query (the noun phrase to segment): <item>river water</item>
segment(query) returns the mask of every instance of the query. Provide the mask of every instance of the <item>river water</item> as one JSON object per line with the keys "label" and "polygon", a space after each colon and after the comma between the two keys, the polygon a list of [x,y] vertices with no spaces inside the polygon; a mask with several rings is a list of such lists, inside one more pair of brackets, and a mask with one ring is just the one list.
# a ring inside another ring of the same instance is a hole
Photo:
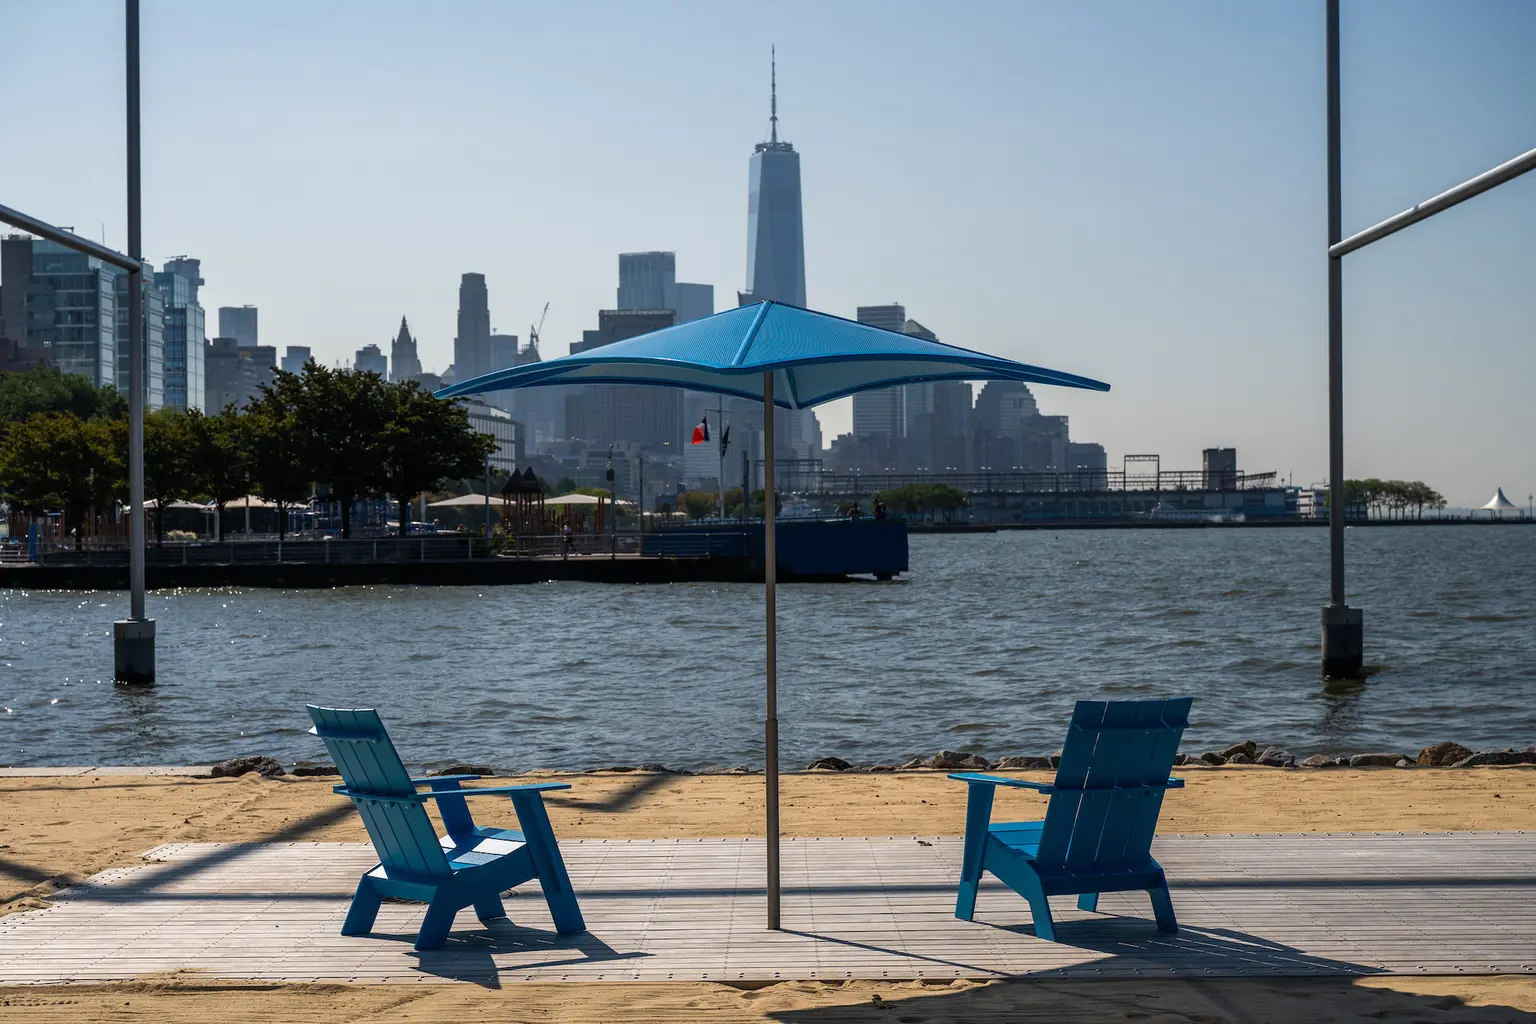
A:
{"label": "river water", "polygon": [[[1198,750],[1250,738],[1304,753],[1405,750],[1449,738],[1479,750],[1536,743],[1536,528],[1374,527],[1349,531],[1350,602],[1366,609],[1367,660],[1376,669],[1364,683],[1327,688],[1318,680],[1319,608],[1327,596],[1326,530],[1061,531],[911,537],[911,575],[896,582],[781,586],[779,601],[782,746],[790,768],[831,753],[858,763],[892,763],[947,747],[997,756],[1058,750],[1073,700],[1191,695],[1196,699],[1184,749]],[[150,594],[149,613],[159,621],[159,686],[130,692],[111,684],[111,620],[126,613],[126,594],[0,591],[0,764],[179,764],[266,753],[288,762],[325,760],[303,710],[305,703],[379,707],[409,764],[483,761],[502,769],[579,768],[652,762],[687,768],[762,764],[762,590],[754,585],[623,586],[556,583],[495,588],[349,588],[325,591],[169,591]]]}

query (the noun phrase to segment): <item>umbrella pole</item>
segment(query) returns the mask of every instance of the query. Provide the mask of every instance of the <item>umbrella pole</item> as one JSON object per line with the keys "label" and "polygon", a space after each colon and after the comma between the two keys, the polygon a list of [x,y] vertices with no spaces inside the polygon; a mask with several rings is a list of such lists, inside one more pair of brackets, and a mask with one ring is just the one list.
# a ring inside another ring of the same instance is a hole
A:
{"label": "umbrella pole", "polygon": [[764,559],[766,626],[765,679],[766,684],[765,735],[767,926],[769,930],[780,930],[779,765],[776,677],[776,535],[774,499],[775,451],[773,372],[767,371],[763,378],[765,494],[764,523]]}

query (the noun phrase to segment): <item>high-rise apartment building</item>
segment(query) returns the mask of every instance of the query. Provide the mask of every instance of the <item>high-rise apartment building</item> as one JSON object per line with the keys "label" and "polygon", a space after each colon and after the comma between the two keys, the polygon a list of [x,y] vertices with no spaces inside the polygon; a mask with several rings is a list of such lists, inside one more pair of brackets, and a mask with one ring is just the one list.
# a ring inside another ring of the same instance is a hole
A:
{"label": "high-rise apartment building", "polygon": [[747,275],[747,290],[739,295],[741,305],[768,299],[804,307],[806,299],[800,160],[791,143],[780,140],[778,133],[775,60],[771,74],[770,140],[756,145],[750,164]]}
{"label": "high-rise apartment building", "polygon": [[258,311],[256,306],[247,305],[239,307],[219,307],[218,312],[218,337],[233,338],[239,347],[246,348],[256,347],[259,343],[258,334]]}
{"label": "high-rise apartment building", "polygon": [[406,319],[403,315],[400,327],[391,347],[389,380],[399,381],[418,377],[422,372],[422,366],[419,358],[417,341],[410,334]]}
{"label": "high-rise apartment building", "polygon": [[154,275],[155,283],[164,296],[165,307],[163,332],[165,369],[164,374],[165,405],[169,407],[205,411],[205,313],[198,300],[198,290],[204,283],[200,273],[200,260],[177,256],[166,262],[163,269]]}
{"label": "high-rise apartment building", "polygon": [[289,345],[286,349],[281,361],[281,369],[286,372],[297,374],[302,373],[304,365],[312,358],[310,346]]}
{"label": "high-rise apartment building", "polygon": [[[156,410],[164,406],[164,295],[154,283],[151,269],[142,282],[141,299],[142,303],[141,336],[145,356],[144,363],[143,392],[146,412]],[[130,363],[131,343],[129,327],[129,274],[119,273],[116,280],[116,332],[117,388],[125,396],[130,394]]]}
{"label": "high-rise apartment building", "polygon": [[[637,385],[605,384],[563,388],[566,436],[599,445],[628,443],[658,454],[679,454],[683,441],[683,389]],[[572,346],[573,352],[584,351],[672,326],[676,316],[672,309],[599,311],[599,330],[584,332],[583,342]]]}
{"label": "high-rise apartment building", "polygon": [[461,279],[456,336],[454,344],[454,379],[461,382],[486,373],[490,361],[489,342],[491,332],[485,275],[477,273],[465,273]]}
{"label": "high-rise apartment building", "polygon": [[673,308],[676,253],[665,251],[624,253],[619,254],[619,283],[616,308],[621,310],[636,309],[658,309]]}
{"label": "high-rise apartment building", "polygon": [[676,291],[675,298],[670,307],[676,311],[678,323],[683,323],[713,315],[715,311],[714,286],[709,284],[678,282],[675,287]]}
{"label": "high-rise apartment building", "polygon": [[969,468],[973,391],[971,383],[964,381],[937,381],[932,383],[931,448],[931,472],[967,472]]}
{"label": "high-rise apartment building", "polygon": [[[896,387],[856,393],[853,397],[852,418],[853,433],[856,439],[882,438],[888,441],[895,441],[905,436],[907,418],[904,388]],[[900,303],[878,306],[859,306],[856,311],[858,323],[898,332],[902,331],[907,322],[905,309]]]}
{"label": "high-rise apartment building", "polygon": [[99,260],[52,242],[13,235],[0,242],[0,288],[3,292],[5,331],[31,355],[43,355],[63,372],[83,376],[98,386],[117,384],[117,269]]}
{"label": "high-rise apartment building", "polygon": [[272,384],[276,350],[270,346],[241,346],[237,339],[220,337],[208,340],[205,350],[204,371],[205,385],[204,408],[210,413],[218,413],[227,407],[244,408],[260,395],[262,386]]}
{"label": "high-rise apartment building", "polygon": [[368,344],[355,352],[354,369],[359,372],[368,372],[375,373],[388,380],[388,359],[377,344]]}

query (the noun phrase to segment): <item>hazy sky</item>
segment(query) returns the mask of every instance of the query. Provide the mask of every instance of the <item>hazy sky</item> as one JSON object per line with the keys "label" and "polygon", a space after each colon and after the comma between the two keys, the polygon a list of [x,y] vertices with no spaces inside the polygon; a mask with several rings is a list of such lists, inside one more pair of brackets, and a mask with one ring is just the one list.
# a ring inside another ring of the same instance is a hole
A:
{"label": "hazy sky", "polygon": [[[522,336],[548,300],[545,355],[559,355],[614,302],[619,251],[675,249],[680,279],[712,283],[721,309],[744,284],[748,155],[767,130],[768,46],[778,44],[782,132],[802,154],[809,305],[850,317],[857,305],[897,301],[947,341],[1111,381],[1109,395],[1039,388],[1042,408],[1071,415],[1074,438],[1103,442],[1111,454],[1161,452],[1165,468],[1196,468],[1202,446],[1236,445],[1242,465],[1320,481],[1327,471],[1323,0],[1083,3],[444,3],[143,0],[145,256],[202,258],[210,334],[218,305],[259,305],[263,343],[310,345],[324,362],[389,339],[407,315],[431,371],[450,362],[460,273],[486,273],[495,328]],[[1482,503],[1499,483],[1522,507],[1536,484],[1529,395],[1536,382],[1536,175],[1527,176],[1345,261],[1349,475],[1424,478],[1457,503]],[[1344,0],[1345,231],[1361,228],[1536,145],[1536,2]],[[0,202],[123,246],[122,3],[110,0],[0,0]],[[829,435],[848,428],[847,403],[820,411]]]}

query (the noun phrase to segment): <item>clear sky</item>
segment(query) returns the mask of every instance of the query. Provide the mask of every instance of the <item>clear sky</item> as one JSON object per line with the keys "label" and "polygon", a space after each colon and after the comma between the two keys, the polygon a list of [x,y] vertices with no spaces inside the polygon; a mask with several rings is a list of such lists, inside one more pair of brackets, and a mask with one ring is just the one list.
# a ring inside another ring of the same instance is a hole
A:
{"label": "clear sky", "polygon": [[[1323,1],[1000,3],[869,2],[458,3],[143,0],[145,256],[202,258],[211,333],[218,305],[259,305],[263,343],[310,345],[323,361],[347,360],[364,343],[387,344],[405,314],[433,371],[450,362],[459,274],[486,273],[495,328],[522,336],[549,301],[545,355],[559,355],[614,302],[619,251],[675,249],[680,279],[713,283],[722,309],[745,282],[747,157],[767,131],[768,45],[778,44],[782,133],[802,152],[809,305],[850,317],[857,305],[898,301],[944,340],[1111,381],[1109,395],[1039,388],[1042,408],[1071,415],[1074,438],[1103,442],[1111,455],[1158,451],[1166,468],[1196,468],[1202,446],[1236,445],[1242,465],[1320,481],[1327,471]],[[1499,484],[1522,506],[1536,485],[1531,393],[1536,380],[1536,175],[1530,175],[1346,260],[1346,323],[1349,475],[1424,478],[1458,504],[1481,504]],[[1345,231],[1361,228],[1536,145],[1536,4],[1525,0],[1344,0]],[[123,246],[122,3],[111,0],[0,0],[0,201]],[[829,435],[848,428],[847,404],[821,411]]]}

